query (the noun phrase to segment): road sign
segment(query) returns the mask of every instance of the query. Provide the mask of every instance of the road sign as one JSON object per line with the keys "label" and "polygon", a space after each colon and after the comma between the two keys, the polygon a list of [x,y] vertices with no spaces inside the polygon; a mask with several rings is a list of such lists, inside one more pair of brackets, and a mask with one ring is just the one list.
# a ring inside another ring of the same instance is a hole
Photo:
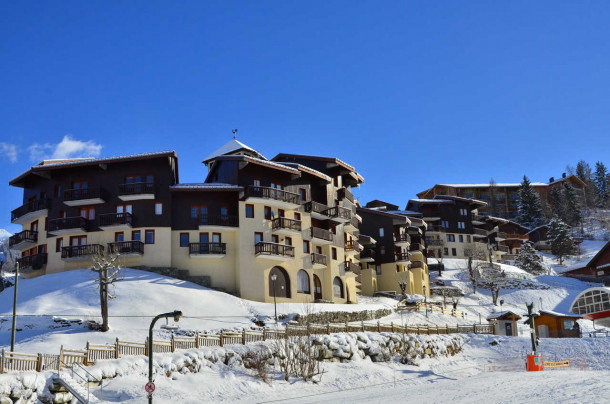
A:
{"label": "road sign", "polygon": [[154,392],[155,388],[155,384],[152,382],[147,382],[145,386],[145,391],[150,394],[152,394]]}

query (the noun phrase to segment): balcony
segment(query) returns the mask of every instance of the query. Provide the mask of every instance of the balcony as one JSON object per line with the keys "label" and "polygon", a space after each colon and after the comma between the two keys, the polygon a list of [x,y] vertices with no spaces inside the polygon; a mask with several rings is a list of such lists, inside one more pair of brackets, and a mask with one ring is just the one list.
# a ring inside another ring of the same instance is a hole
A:
{"label": "balcony", "polygon": [[63,200],[64,204],[71,206],[82,206],[89,205],[100,204],[105,202],[102,196],[102,189],[98,187],[93,188],[73,189],[64,191],[64,195]]}
{"label": "balcony", "polygon": [[409,263],[410,261],[410,257],[408,252],[402,252],[398,253],[399,252],[395,253],[395,262],[398,263]]}
{"label": "balcony", "polygon": [[279,261],[293,260],[295,253],[295,248],[292,246],[281,244],[269,242],[260,242],[255,245],[255,254],[257,258],[274,260]]}
{"label": "balcony", "polygon": [[17,259],[16,261],[19,265],[20,270],[31,268],[33,270],[38,270],[47,264],[48,257],[48,253],[38,253],[40,254],[35,254],[22,257]]}
{"label": "balcony", "polygon": [[422,269],[424,268],[424,264],[423,261],[414,261],[409,264],[409,269],[413,270],[414,269]]}
{"label": "balcony", "polygon": [[448,230],[438,225],[433,225],[429,224],[427,228],[427,233],[433,233],[431,234],[438,233],[444,233]]}
{"label": "balcony", "polygon": [[476,228],[474,228],[473,231],[473,237],[476,238],[487,238],[488,234],[488,231],[484,229]]}
{"label": "balcony", "polygon": [[346,199],[349,201],[353,203],[354,201],[354,197],[350,189],[343,187],[344,188],[340,188],[337,192],[338,198],[340,200]]}
{"label": "balcony", "polygon": [[293,234],[297,234],[301,232],[301,221],[299,220],[289,219],[284,217],[280,217],[272,220],[272,232],[279,234],[285,234],[289,235]]}
{"label": "balcony", "polygon": [[436,247],[444,246],[444,241],[439,239],[430,239],[426,241],[426,244],[429,246],[438,246]]}
{"label": "balcony", "polygon": [[151,200],[155,198],[155,188],[154,183],[150,182],[139,182],[135,183],[130,183],[120,184],[119,187],[118,198],[124,201],[145,200]]}
{"label": "balcony", "polygon": [[414,243],[409,246],[409,250],[410,258],[413,261],[424,261],[425,259],[424,253],[425,247],[423,244],[419,243]]}
{"label": "balcony", "polygon": [[507,233],[503,232],[497,232],[495,236],[495,240],[498,241],[505,241],[507,237]]}
{"label": "balcony", "polygon": [[89,245],[72,246],[66,247],[62,247],[61,252],[61,259],[66,260],[72,261],[83,260],[89,260],[91,256],[99,254],[104,251],[104,246],[97,244],[87,244]]}
{"label": "balcony", "polygon": [[478,214],[473,214],[472,217],[472,223],[476,225],[484,225],[485,223],[485,216]]}
{"label": "balcony", "polygon": [[344,228],[344,230],[346,230],[350,232],[354,232],[358,231],[359,226],[359,222],[360,223],[355,215],[350,219],[350,221],[345,223]]}
{"label": "balcony", "polygon": [[316,253],[311,253],[311,257],[312,267],[315,269],[322,269],[327,267],[327,258],[325,255]]}
{"label": "balcony", "polygon": [[140,256],[144,254],[144,243],[140,241],[134,241],[126,241],[120,242],[108,243],[108,249],[111,254],[119,254],[122,256]]}
{"label": "balcony", "polygon": [[356,280],[359,284],[361,281],[361,273],[362,271],[360,265],[354,263],[350,261],[345,261],[344,264],[344,268],[345,272],[351,272],[355,274],[356,276]]}
{"label": "balcony", "polygon": [[15,224],[25,224],[34,220],[38,217],[43,216],[48,214],[48,209],[50,205],[51,199],[46,199],[37,200],[29,202],[16,209],[11,212],[11,222]]}
{"label": "balcony", "polygon": [[506,236],[506,240],[520,240],[524,241],[529,240],[529,235],[507,233]]}
{"label": "balcony", "polygon": [[128,229],[132,228],[133,218],[132,214],[127,212],[121,213],[115,213],[103,214],[99,215],[99,225],[100,229],[105,230],[115,230]]}
{"label": "balcony", "polygon": [[394,244],[398,246],[407,246],[410,242],[410,236],[406,233],[402,233],[398,234],[394,234]]}
{"label": "balcony", "polygon": [[421,252],[424,251],[425,247],[423,244],[419,243],[412,243],[414,244],[410,244],[409,249],[410,252],[414,252],[417,251]]}
{"label": "balcony", "polygon": [[80,233],[88,231],[89,221],[81,216],[73,217],[54,219],[48,221],[48,232],[54,235],[62,235],[67,234]]}
{"label": "balcony", "polygon": [[9,248],[19,250],[35,245],[38,239],[38,232],[30,230],[25,230],[21,232],[14,235],[9,238]]}
{"label": "balcony", "polygon": [[279,208],[286,209],[295,209],[299,207],[301,203],[300,195],[296,193],[290,192],[269,187],[255,186],[248,186],[245,193],[245,201],[263,203]]}
{"label": "balcony", "polygon": [[368,248],[363,250],[360,254],[360,261],[363,262],[371,263],[375,261],[376,255],[375,250]]}
{"label": "balcony", "polygon": [[349,223],[352,217],[352,213],[350,209],[343,207],[339,206],[335,206],[327,209],[324,213],[329,219],[339,223]]}
{"label": "balcony", "polygon": [[361,251],[363,247],[355,240],[348,240],[347,242],[346,240],[344,247],[345,251],[345,255],[352,256],[357,255]]}
{"label": "balcony", "polygon": [[216,215],[202,214],[198,216],[198,220],[199,230],[204,231],[237,231],[239,223],[238,216],[230,215]]}
{"label": "balcony", "polygon": [[224,258],[226,255],[226,243],[189,243],[189,254],[190,258],[211,258],[209,259],[218,258]]}
{"label": "balcony", "polygon": [[311,217],[320,220],[327,220],[328,216],[324,213],[330,208],[326,205],[315,201],[310,201],[304,204],[304,211],[311,214]]}
{"label": "balcony", "polygon": [[437,210],[424,210],[422,213],[422,217],[424,221],[429,222],[437,221],[441,220],[441,216],[439,211]]}
{"label": "balcony", "polygon": [[319,245],[328,245],[332,244],[333,240],[333,234],[331,231],[316,227],[312,227],[310,230],[310,234],[313,242]]}

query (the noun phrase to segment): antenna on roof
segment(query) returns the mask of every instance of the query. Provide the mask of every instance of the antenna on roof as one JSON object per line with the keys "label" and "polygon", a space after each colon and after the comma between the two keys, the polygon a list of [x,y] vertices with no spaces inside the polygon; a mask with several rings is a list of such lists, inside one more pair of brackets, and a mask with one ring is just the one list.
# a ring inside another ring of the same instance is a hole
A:
{"label": "antenna on roof", "polygon": [[232,131],[233,135],[233,139],[237,138],[236,137],[236,134],[238,130],[239,129],[233,129]]}

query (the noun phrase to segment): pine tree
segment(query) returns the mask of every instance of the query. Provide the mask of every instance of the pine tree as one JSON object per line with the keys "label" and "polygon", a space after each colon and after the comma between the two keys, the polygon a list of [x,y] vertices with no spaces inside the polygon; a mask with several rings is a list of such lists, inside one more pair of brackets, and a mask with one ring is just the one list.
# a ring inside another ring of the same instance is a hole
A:
{"label": "pine tree", "polygon": [[531,274],[536,275],[540,275],[546,273],[546,269],[542,262],[542,257],[538,255],[531,242],[529,241],[525,241],[520,249],[519,254],[515,260],[515,265],[520,268]]}
{"label": "pine tree", "polygon": [[551,213],[552,213],[551,217],[558,217],[563,220],[565,217],[564,212],[564,208],[563,195],[558,187],[553,187],[550,193],[550,197]]}
{"label": "pine tree", "polygon": [[595,175],[594,179],[597,192],[599,200],[599,206],[603,207],[607,206],[610,199],[610,193],[608,179],[608,174],[606,166],[601,162],[598,161],[596,164]]}
{"label": "pine tree", "polygon": [[527,176],[524,177],[519,193],[518,214],[519,222],[526,227],[533,228],[543,223],[543,213],[540,198],[537,192],[533,189]]}
{"label": "pine tree", "polygon": [[554,218],[549,224],[549,228],[547,233],[547,237],[550,242],[552,254],[556,256],[559,260],[559,264],[562,264],[565,256],[573,254],[575,250],[574,240],[571,235],[569,226],[559,218]]}
{"label": "pine tree", "polygon": [[576,176],[585,183],[584,196],[586,198],[582,201],[581,206],[588,208],[594,208],[597,204],[597,193],[592,170],[589,164],[586,161],[582,160],[577,163],[576,170]]}
{"label": "pine tree", "polygon": [[490,180],[489,186],[490,194],[490,210],[491,216],[498,216],[497,192],[497,188],[496,183],[492,177]]}
{"label": "pine tree", "polygon": [[564,205],[563,210],[564,214],[563,219],[567,224],[573,227],[581,223],[582,219],[582,215],[579,204],[578,198],[574,189],[568,182],[564,182],[563,191],[563,199]]}

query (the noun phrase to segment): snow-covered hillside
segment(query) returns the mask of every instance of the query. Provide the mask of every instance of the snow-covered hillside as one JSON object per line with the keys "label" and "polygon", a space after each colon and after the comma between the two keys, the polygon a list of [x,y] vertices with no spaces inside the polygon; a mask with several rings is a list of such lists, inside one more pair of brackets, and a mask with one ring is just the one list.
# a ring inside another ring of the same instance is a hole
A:
{"label": "snow-covered hillside", "polygon": [[8,231],[5,229],[0,229],[0,241],[6,240],[7,239],[13,235]]}

